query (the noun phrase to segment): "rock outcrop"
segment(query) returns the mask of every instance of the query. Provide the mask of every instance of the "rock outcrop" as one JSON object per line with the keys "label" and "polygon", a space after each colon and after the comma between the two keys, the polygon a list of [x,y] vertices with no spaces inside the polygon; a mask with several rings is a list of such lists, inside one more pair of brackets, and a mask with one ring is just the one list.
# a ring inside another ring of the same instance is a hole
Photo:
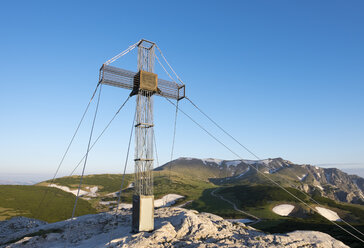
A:
{"label": "rock outcrop", "polygon": [[188,210],[180,208],[161,208],[156,210],[155,217],[155,230],[152,232],[130,233],[131,215],[130,211],[124,211],[115,216],[112,212],[83,216],[70,220],[49,224],[25,218],[0,222],[4,235],[0,237],[0,246],[9,248],[52,247],[155,247],[251,247],[334,247],[348,247],[341,242],[324,233],[313,231],[297,231],[285,234],[273,235],[258,231],[241,223],[228,221],[218,216],[207,213],[199,213],[193,210]]}

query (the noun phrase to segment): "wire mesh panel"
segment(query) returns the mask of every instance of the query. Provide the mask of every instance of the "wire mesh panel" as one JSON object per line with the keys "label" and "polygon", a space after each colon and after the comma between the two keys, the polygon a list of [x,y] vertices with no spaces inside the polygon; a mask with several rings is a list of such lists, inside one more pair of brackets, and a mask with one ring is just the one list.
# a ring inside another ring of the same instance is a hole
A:
{"label": "wire mesh panel", "polygon": [[152,179],[153,161],[153,97],[151,92],[146,91],[142,91],[137,96],[137,114],[136,119],[135,140],[136,144],[135,149],[135,193],[138,195],[153,195],[153,179]]}
{"label": "wire mesh panel", "polygon": [[108,65],[103,65],[100,70],[100,83],[113,86],[129,89],[132,89],[134,84],[134,78],[136,74],[135,72],[130,71],[126,70],[116,67]]}
{"label": "wire mesh panel", "polygon": [[133,88],[132,95],[136,95],[136,112],[135,135],[135,169],[134,178],[135,182],[133,200],[132,225],[132,229],[137,232],[142,231],[150,231],[154,229],[154,208],[153,185],[153,143],[154,139],[153,108],[153,96],[157,89],[157,75],[153,73],[154,67],[154,43],[148,43],[146,48],[142,41],[138,46],[138,74],[134,75]]}
{"label": "wire mesh panel", "polygon": [[[153,130],[154,126],[153,121],[153,97],[154,91],[142,89],[139,89],[136,99],[137,103],[137,110],[135,134],[136,143],[135,150],[135,195],[153,195],[153,179],[152,175],[153,165],[153,137],[154,133]],[[147,48],[141,45],[138,48],[138,67],[139,71],[145,71],[153,74],[154,66],[154,46]]]}

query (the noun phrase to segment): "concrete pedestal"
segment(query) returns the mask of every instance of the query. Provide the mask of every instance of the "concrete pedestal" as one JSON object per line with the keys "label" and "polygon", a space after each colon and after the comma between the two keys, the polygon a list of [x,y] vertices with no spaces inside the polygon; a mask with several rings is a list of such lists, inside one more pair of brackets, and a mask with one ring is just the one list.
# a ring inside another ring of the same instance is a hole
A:
{"label": "concrete pedestal", "polygon": [[150,231],[154,230],[154,196],[152,195],[133,195],[133,202],[132,223],[132,232]]}

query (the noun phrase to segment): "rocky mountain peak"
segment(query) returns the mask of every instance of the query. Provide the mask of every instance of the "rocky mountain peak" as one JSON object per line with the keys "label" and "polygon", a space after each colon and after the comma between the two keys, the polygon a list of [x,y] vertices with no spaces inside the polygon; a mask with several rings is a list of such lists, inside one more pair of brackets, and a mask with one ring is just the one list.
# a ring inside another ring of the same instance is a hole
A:
{"label": "rocky mountain peak", "polygon": [[[172,170],[182,171],[187,174],[189,173],[195,177],[199,177],[203,180],[209,180],[219,184],[224,184],[231,183],[238,184],[243,181],[251,178],[252,181],[257,180],[257,174],[256,169],[263,173],[268,174],[274,174],[282,177],[282,181],[286,181],[286,186],[292,187],[293,186],[308,193],[318,192],[325,197],[344,202],[364,204],[364,179],[357,176],[351,176],[344,172],[336,168],[323,168],[316,166],[306,164],[302,165],[291,162],[280,157],[257,160],[249,160],[245,159],[229,160],[210,158],[205,159],[182,157],[165,164],[155,170],[163,170],[163,168],[172,168]],[[255,169],[251,169],[252,165]]]}

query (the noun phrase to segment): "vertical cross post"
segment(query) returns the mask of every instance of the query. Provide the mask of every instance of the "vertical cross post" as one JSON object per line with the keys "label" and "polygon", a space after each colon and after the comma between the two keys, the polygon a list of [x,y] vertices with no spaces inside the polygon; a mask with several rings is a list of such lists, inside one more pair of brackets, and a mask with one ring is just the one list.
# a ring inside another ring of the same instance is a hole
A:
{"label": "vertical cross post", "polygon": [[[158,79],[158,75],[154,73],[155,47],[159,49],[155,43],[143,39],[133,45],[123,52],[109,60],[100,68],[100,74],[99,83],[132,90],[131,96],[136,95],[135,145],[135,188],[133,198],[132,227],[133,232],[148,231],[154,230],[154,207],[153,184],[153,152],[154,134],[153,111],[153,96],[157,95],[177,100],[179,101],[185,97],[185,85],[177,83],[174,80],[170,81]],[[135,48],[138,47],[138,72],[130,71],[109,65],[111,63]]]}
{"label": "vertical cross post", "polygon": [[134,94],[136,94],[136,112],[135,135],[135,191],[133,196],[132,229],[134,232],[147,231],[152,231],[154,228],[154,207],[153,184],[153,177],[152,173],[153,167],[153,148],[154,134],[153,111],[153,94],[156,92],[149,87],[141,87],[143,82],[147,85],[154,80],[149,81],[144,78],[142,82],[142,76],[145,78],[155,75],[155,82],[157,82],[156,74],[153,74],[154,70],[155,44],[149,42],[143,41],[138,44],[138,79],[134,81],[141,85],[134,85]]}

